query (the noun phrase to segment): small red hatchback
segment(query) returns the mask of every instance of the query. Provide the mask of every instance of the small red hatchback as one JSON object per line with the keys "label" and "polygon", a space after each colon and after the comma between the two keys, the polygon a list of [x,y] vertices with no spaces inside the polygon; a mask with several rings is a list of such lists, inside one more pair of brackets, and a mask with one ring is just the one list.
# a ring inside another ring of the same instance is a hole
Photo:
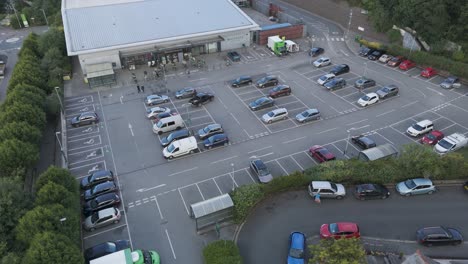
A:
{"label": "small red hatchback", "polygon": [[356,223],[348,222],[339,222],[337,223],[323,224],[320,228],[320,237],[323,239],[332,238],[336,239],[345,238],[360,238],[360,233],[358,225]]}
{"label": "small red hatchback", "polygon": [[408,60],[403,61],[399,66],[399,69],[404,70],[409,70],[415,67],[416,65],[416,63],[412,61]]}
{"label": "small red hatchback", "polygon": [[427,78],[430,78],[438,73],[436,71],[434,68],[428,67],[429,68],[425,68],[422,72],[421,70],[420,76]]}
{"label": "small red hatchback", "polygon": [[322,146],[316,145],[314,145],[309,149],[310,155],[320,162],[320,163],[332,160],[335,160],[336,158],[333,153],[332,154],[329,150]]}
{"label": "small red hatchback", "polygon": [[422,145],[423,144],[432,145],[438,144],[436,143],[443,138],[444,138],[444,134],[440,131],[436,130],[434,130],[424,136],[421,140]]}

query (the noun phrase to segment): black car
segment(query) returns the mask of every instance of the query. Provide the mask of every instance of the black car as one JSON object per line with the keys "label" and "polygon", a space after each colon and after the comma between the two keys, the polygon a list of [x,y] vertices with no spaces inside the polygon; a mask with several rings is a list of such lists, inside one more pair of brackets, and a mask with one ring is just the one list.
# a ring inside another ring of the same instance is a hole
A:
{"label": "black car", "polygon": [[375,50],[367,56],[369,60],[373,60],[374,61],[379,59],[385,52],[386,51],[380,50]]}
{"label": "black car", "polygon": [[172,143],[173,141],[189,137],[191,134],[189,130],[187,129],[183,129],[181,130],[180,130],[173,132],[166,137],[161,138],[161,140],[160,141],[162,146],[165,147]]}
{"label": "black car", "polygon": [[467,193],[468,191],[468,181],[464,183],[463,188]]}
{"label": "black car", "polygon": [[83,195],[86,202],[100,195],[107,193],[113,192],[117,190],[117,186],[116,186],[115,182],[111,181],[107,181],[96,185],[92,188],[85,191]]}
{"label": "black car", "polygon": [[71,125],[74,127],[78,127],[84,125],[88,125],[97,123],[99,120],[99,119],[98,115],[94,112],[85,112],[87,113],[83,113],[71,119]]}
{"label": "black car", "polygon": [[228,52],[227,55],[230,59],[234,62],[240,61],[241,58],[239,54],[235,51],[230,51],[232,52]]}
{"label": "black car", "polygon": [[388,189],[384,186],[379,184],[362,184],[356,186],[354,194],[356,198],[361,200],[372,199],[385,199],[389,197],[390,193]]}
{"label": "black car", "polygon": [[274,104],[274,100],[270,97],[262,97],[254,101],[249,104],[250,109],[254,111],[259,110],[265,108],[272,107]]}
{"label": "black car", "polygon": [[370,138],[363,135],[358,135],[360,136],[353,136],[351,139],[353,143],[357,145],[362,149],[367,149],[371,148],[376,147],[376,143]]}
{"label": "black car", "polygon": [[387,85],[380,89],[375,92],[378,94],[380,99],[383,99],[388,97],[397,95],[399,91],[399,88],[395,85],[393,84],[389,84],[391,85]]}
{"label": "black car", "polygon": [[253,81],[251,77],[249,76],[241,76],[231,82],[231,86],[236,88],[241,86],[248,85],[252,84]]}
{"label": "black car", "polygon": [[269,86],[274,86],[278,85],[279,82],[277,77],[275,76],[266,76],[256,81],[256,87],[260,88],[271,87]]}
{"label": "black car", "polygon": [[193,98],[189,100],[190,103],[195,106],[199,106],[203,104],[207,103],[213,100],[214,99],[214,95],[210,93],[197,93]]}
{"label": "black car", "polygon": [[363,57],[367,57],[369,55],[376,50],[368,47],[363,46],[365,47],[361,47],[359,51],[359,55]]}
{"label": "black car", "polygon": [[335,75],[335,76],[349,72],[350,70],[349,66],[345,64],[339,64],[341,65],[337,65],[332,68],[329,73],[331,73]]}
{"label": "black car", "polygon": [[113,181],[113,172],[109,170],[99,170],[87,176],[81,180],[81,184],[80,184],[82,189],[88,189],[92,187],[97,184],[108,181]]}
{"label": "black car", "polygon": [[84,253],[85,260],[89,262],[89,261],[109,254],[122,250],[129,248],[130,248],[130,242],[127,240],[118,240],[114,242],[105,242],[86,249]]}
{"label": "black car", "polygon": [[177,99],[190,98],[196,95],[196,89],[194,88],[188,87],[175,92],[175,96]]}
{"label": "black car", "polygon": [[417,241],[422,244],[426,246],[441,245],[458,245],[463,242],[463,238],[461,234],[457,229],[440,226],[434,227],[428,227],[419,229],[416,233]]}
{"label": "black car", "polygon": [[119,204],[121,201],[120,197],[114,192],[110,193],[108,193],[101,195],[100,195],[91,200],[86,202],[83,206],[83,213],[86,217],[91,215],[94,212],[110,207],[114,207],[114,206]]}
{"label": "black car", "polygon": [[324,49],[320,47],[316,47],[309,50],[309,56],[315,57],[324,53]]}
{"label": "black car", "polygon": [[224,134],[218,134],[211,136],[204,140],[204,147],[208,149],[210,149],[213,147],[224,145],[225,146],[229,144],[229,140],[227,136]]}
{"label": "black car", "polygon": [[325,83],[324,86],[326,88],[329,90],[336,90],[342,88],[346,86],[346,81],[342,78],[335,78]]}

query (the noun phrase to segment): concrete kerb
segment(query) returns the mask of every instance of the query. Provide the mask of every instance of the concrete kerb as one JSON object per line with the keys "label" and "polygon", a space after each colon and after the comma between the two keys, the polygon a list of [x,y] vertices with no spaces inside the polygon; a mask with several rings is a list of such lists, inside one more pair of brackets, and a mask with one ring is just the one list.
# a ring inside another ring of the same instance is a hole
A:
{"label": "concrete kerb", "polygon": [[[68,169],[68,163],[67,144],[67,138],[66,119],[64,113],[65,112],[61,112],[61,147],[62,145],[61,152],[61,156],[60,154],[61,160],[62,168],[67,169]],[[62,110],[65,111],[65,109]]]}

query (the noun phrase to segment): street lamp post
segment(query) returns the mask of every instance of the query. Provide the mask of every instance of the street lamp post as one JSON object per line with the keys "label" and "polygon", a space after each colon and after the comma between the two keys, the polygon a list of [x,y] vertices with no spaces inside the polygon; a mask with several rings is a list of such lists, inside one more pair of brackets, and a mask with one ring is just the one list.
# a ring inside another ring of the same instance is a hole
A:
{"label": "street lamp post", "polygon": [[351,7],[349,17],[349,21],[346,34],[345,37],[348,38],[349,33],[351,24],[352,22],[353,11]]}
{"label": "street lamp post", "polygon": [[61,98],[58,91],[59,87],[54,87],[54,88],[56,92],[56,94],[58,98],[61,108],[62,113],[64,113],[64,109]]}
{"label": "street lamp post", "polygon": [[55,133],[56,137],[56,138],[59,144],[61,153],[66,163],[68,162],[67,159],[67,158],[63,150],[63,147],[61,142],[59,136],[61,133],[62,132],[58,131]]}
{"label": "street lamp post", "polygon": [[46,23],[46,25],[49,25],[47,17],[45,13],[45,10],[44,9],[40,9],[42,12],[44,16]]}
{"label": "street lamp post", "polygon": [[231,163],[232,171],[231,177],[232,179],[233,184],[232,186],[232,190],[233,192],[235,188],[234,173],[234,163]]}

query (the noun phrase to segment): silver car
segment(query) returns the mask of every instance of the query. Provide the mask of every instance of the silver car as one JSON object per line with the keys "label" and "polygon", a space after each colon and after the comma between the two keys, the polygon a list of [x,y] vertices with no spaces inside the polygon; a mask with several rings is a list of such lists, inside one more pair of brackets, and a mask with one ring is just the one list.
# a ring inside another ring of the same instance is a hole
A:
{"label": "silver car", "polygon": [[272,124],[270,123],[274,122],[281,120],[284,120],[288,118],[288,112],[286,108],[277,108],[279,109],[275,109],[263,115],[261,119],[265,123]]}
{"label": "silver car", "polygon": [[116,224],[120,221],[121,215],[119,209],[118,209],[114,207],[113,208],[109,208],[98,211],[94,213],[90,216],[86,218],[83,224],[84,229],[88,231],[92,231],[98,228],[112,224]]}
{"label": "silver car", "polygon": [[303,123],[314,120],[319,120],[321,116],[321,115],[318,109],[308,109],[296,115],[296,120],[301,123]]}
{"label": "silver car", "polygon": [[329,198],[342,199],[346,195],[346,191],[343,185],[327,181],[313,181],[309,184],[308,188],[309,194],[313,197],[319,193],[321,198]]}
{"label": "silver car", "polygon": [[152,108],[147,110],[147,118],[152,119],[152,118],[156,118],[160,113],[170,113],[171,111],[171,109],[167,107],[154,107]]}
{"label": "silver car", "polygon": [[153,105],[165,103],[169,101],[169,97],[165,95],[156,95],[155,94],[147,96],[145,100],[145,104],[148,106],[152,106]]}
{"label": "silver car", "polygon": [[417,178],[415,179],[409,179],[405,181],[401,182],[396,185],[396,191],[402,195],[404,196],[408,196],[420,194],[431,194],[433,193],[437,190],[430,179],[421,178]]}

